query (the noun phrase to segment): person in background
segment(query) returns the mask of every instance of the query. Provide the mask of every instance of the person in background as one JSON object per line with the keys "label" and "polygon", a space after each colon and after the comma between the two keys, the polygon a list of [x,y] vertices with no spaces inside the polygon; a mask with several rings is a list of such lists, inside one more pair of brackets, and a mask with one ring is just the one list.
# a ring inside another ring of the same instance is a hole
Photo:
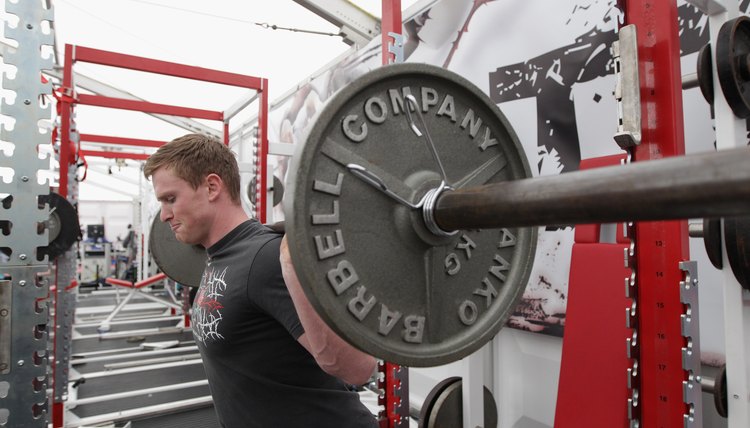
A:
{"label": "person in background", "polygon": [[319,427],[376,428],[376,419],[349,387],[368,382],[376,369],[376,360],[342,340],[322,321],[306,298],[292,266],[285,237],[246,215],[240,201],[240,175],[234,153],[218,140],[201,134],[188,134],[163,145],[145,163],[144,176],[152,181],[156,196],[161,206],[161,220],[169,224],[178,241],[187,244],[200,244],[206,248],[208,259],[193,306],[192,319],[193,333],[202,356],[216,411],[222,428]]}

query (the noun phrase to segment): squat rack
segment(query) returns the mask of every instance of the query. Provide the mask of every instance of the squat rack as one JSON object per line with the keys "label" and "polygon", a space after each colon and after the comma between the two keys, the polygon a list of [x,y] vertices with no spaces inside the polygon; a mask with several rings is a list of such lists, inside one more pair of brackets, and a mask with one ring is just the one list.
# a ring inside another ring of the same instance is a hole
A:
{"label": "squat rack", "polygon": [[[736,383],[730,386],[730,402],[734,403],[730,413],[730,426],[747,426],[750,419],[747,394],[748,376],[748,346],[743,326],[747,324],[747,309],[742,310],[742,290],[725,267],[725,290],[724,305],[726,312],[725,328],[727,335],[727,365]],[[647,36],[641,36],[642,49],[651,49],[653,65],[657,66],[666,46],[670,47],[667,51],[674,49],[674,45],[667,41],[669,37],[676,37],[675,34],[668,35],[672,27],[658,25],[671,18],[671,14],[662,15],[663,8],[669,8],[668,2],[661,2],[642,0],[631,0],[626,2],[626,18],[632,23],[655,31]],[[744,140],[743,123],[733,116],[722,97],[716,97],[716,119],[717,145],[721,148],[727,145],[737,145]],[[715,40],[716,32],[722,23],[738,14],[735,0],[695,0],[691,2],[697,5],[709,15],[712,31],[712,40]],[[20,318],[19,311],[13,313],[14,321],[12,338],[14,342],[21,339],[19,331],[32,331],[27,325],[36,324],[30,317]],[[62,132],[63,148],[67,153],[60,159],[69,159],[74,156],[75,150],[69,135],[73,133],[70,127],[72,115],[68,115],[68,120],[63,121],[63,126],[68,126],[66,132]],[[650,426],[644,422],[650,419],[658,421],[662,419],[671,421],[675,416],[665,416],[661,410],[648,410],[643,407],[643,426]],[[668,98],[666,102],[673,102],[676,94],[665,95],[660,88],[650,87],[658,90],[654,103],[658,106],[663,96]],[[74,163],[61,161],[61,191],[67,191],[68,187],[62,185],[63,180],[69,180],[69,175],[62,173],[64,164],[65,171]],[[659,117],[670,121],[676,117],[681,117],[681,109],[675,109],[674,116],[659,113]],[[657,396],[659,384],[651,384],[654,390],[648,393],[653,397]],[[262,174],[259,181],[263,189],[266,174]],[[658,351],[652,351],[652,361],[657,361]],[[265,141],[266,130],[260,130],[260,135]],[[75,100],[67,100],[71,111]],[[674,60],[673,53],[668,53],[669,62]],[[675,354],[671,347],[669,353],[671,359]],[[730,343],[730,337],[741,340]],[[642,396],[642,403],[651,403]],[[82,134],[80,138],[85,142],[86,135]],[[654,316],[654,323],[662,318]],[[265,162],[259,162],[259,166],[265,167]],[[644,372],[642,379],[647,376],[649,372]],[[10,389],[18,387],[14,382]],[[669,314],[671,318],[680,314]],[[680,234],[684,235],[686,231],[680,230]],[[28,269],[33,267],[23,263]],[[641,347],[641,356],[645,350]],[[671,79],[680,78],[673,75]],[[262,191],[261,198],[266,194]],[[641,323],[646,321],[641,317]],[[649,384],[643,384],[644,389]],[[16,411],[11,402],[11,408]],[[678,377],[685,375],[681,372]],[[673,391],[673,386],[668,390]]]}
{"label": "squat rack", "polygon": [[[143,153],[120,151],[80,150],[80,142],[123,145],[134,147],[160,147],[164,142],[146,139],[79,133],[74,120],[74,109],[76,105],[83,105],[181,117],[220,121],[222,125],[222,143],[229,145],[229,120],[258,98],[258,126],[257,141],[258,153],[255,158],[254,167],[258,205],[262,209],[257,209],[261,221],[265,221],[267,192],[261,190],[267,187],[268,120],[268,79],[188,65],[67,44],[65,48],[65,59],[59,103],[59,112],[61,120],[60,141],[60,195],[76,200],[78,195],[68,195],[68,181],[79,160],[86,156],[97,157],[144,160],[149,156]],[[73,66],[78,62],[82,62],[225,85],[253,90],[254,95],[241,99],[224,111],[215,111],[189,107],[153,103],[147,101],[78,93],[75,86]],[[53,384],[55,393],[53,399],[52,420],[54,428],[63,426],[64,410],[63,396],[67,385],[67,370],[58,371],[53,369]],[[58,347],[56,342],[54,353],[58,361],[70,347]],[[55,303],[61,296],[57,286],[53,292]],[[55,326],[58,321],[55,310]],[[146,251],[140,246],[145,257]]]}

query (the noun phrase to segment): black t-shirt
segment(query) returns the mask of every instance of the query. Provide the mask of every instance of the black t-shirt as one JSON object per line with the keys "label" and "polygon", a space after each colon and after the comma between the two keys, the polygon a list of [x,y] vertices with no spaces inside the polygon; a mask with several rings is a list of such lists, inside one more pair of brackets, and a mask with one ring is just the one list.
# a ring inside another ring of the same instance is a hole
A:
{"label": "black t-shirt", "polygon": [[230,428],[323,427],[376,428],[375,418],[361,402],[357,393],[349,390],[343,381],[324,372],[309,353],[297,341],[303,330],[282,277],[279,256],[281,236],[253,219],[240,225],[207,250],[209,257],[193,307],[192,322],[194,336],[200,350],[216,410],[223,427]]}

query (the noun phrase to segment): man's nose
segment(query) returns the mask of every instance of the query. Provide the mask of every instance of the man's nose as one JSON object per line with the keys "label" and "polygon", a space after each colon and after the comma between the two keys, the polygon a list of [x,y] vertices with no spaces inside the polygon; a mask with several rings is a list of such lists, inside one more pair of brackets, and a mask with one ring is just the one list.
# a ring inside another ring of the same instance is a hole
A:
{"label": "man's nose", "polygon": [[161,211],[160,212],[160,220],[163,222],[167,222],[172,216],[171,211],[162,207]]}

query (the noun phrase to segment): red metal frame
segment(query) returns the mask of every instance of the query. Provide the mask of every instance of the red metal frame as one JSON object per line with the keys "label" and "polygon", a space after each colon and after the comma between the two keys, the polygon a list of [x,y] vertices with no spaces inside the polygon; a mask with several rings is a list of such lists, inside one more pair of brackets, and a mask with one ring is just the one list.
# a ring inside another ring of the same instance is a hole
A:
{"label": "red metal frame", "polygon": [[[382,376],[379,382],[379,387],[385,392],[379,399],[379,404],[385,408],[379,415],[379,428],[396,428],[408,425],[408,421],[402,420],[398,412],[399,406],[408,407],[408,397],[399,397],[395,392],[402,382],[408,382],[408,369],[404,367],[405,374],[401,375],[403,380],[397,379],[395,374],[399,369],[398,365],[389,362],[385,362],[379,366],[379,371]],[[389,51],[389,46],[394,40],[388,33],[402,34],[402,28],[401,0],[382,0],[381,30],[382,44],[381,49],[382,65],[387,65],[394,62],[396,56]]]}
{"label": "red metal frame", "polygon": [[167,277],[165,273],[160,273],[145,279],[141,281],[135,282],[128,281],[115,278],[106,278],[105,282],[111,285],[120,286],[128,288],[134,288],[139,289],[155,283],[159,281],[163,280]]}
{"label": "red metal frame", "polygon": [[[263,96],[260,100],[260,106],[258,120],[259,125],[257,138],[260,141],[258,157],[256,165],[256,183],[259,183],[259,194],[256,194],[256,199],[259,203],[257,209],[259,221],[264,224],[267,220],[266,212],[267,202],[267,192],[264,190],[268,188],[267,177],[268,137],[267,125],[268,117],[268,98]],[[266,94],[268,90],[268,79],[261,79],[261,90]],[[225,125],[225,139],[228,138],[228,125]]]}
{"label": "red metal frame", "polygon": [[[223,112],[153,103],[142,101],[76,93],[73,82],[73,65],[77,62],[85,62],[177,77],[206,82],[246,88],[258,91],[260,95],[260,110],[258,118],[261,152],[257,172],[261,178],[261,186],[265,186],[265,174],[267,159],[267,128],[268,84],[267,79],[164,61],[66,44],[62,91],[61,104],[61,145],[60,194],[67,197],[68,167],[76,162],[74,143],[70,140],[72,111],[75,104],[194,118],[223,121],[223,140],[225,144],[229,143],[228,123]],[[108,143],[136,146],[158,147],[155,141],[150,140],[105,136],[93,136],[84,134],[87,138],[80,141]],[[119,151],[117,157],[135,159],[142,159],[141,154],[128,155]],[[89,156],[114,157],[106,152],[87,151]],[[259,202],[264,205],[266,197],[265,192],[261,192]],[[261,221],[265,221],[265,211],[261,210]]]}
{"label": "red metal frame", "polygon": [[110,144],[124,145],[128,145],[142,147],[153,147],[157,148],[166,143],[163,141],[140,139],[127,138],[89,134],[79,134],[79,140],[82,142],[86,142]]}
{"label": "red metal frame", "polygon": [[223,112],[181,107],[135,100],[108,97],[99,95],[78,94],[76,100],[76,104],[102,107],[113,108],[122,110],[137,111],[147,113],[164,114],[178,116],[220,121],[224,119]]}
{"label": "red metal frame", "polygon": [[[128,69],[196,80],[258,90],[262,90],[262,78],[233,73],[153,59],[79,46],[73,46],[71,60]],[[66,62],[68,57],[66,54]]]}
{"label": "red metal frame", "polygon": [[150,155],[142,153],[134,153],[109,151],[87,150],[80,150],[79,153],[85,157],[97,157],[117,159],[125,159],[142,160],[146,160]]}
{"label": "red metal frame", "polygon": [[[378,415],[378,423],[379,428],[401,428],[409,426],[408,417],[404,417],[401,413],[400,409],[409,409],[408,396],[403,396],[398,393],[402,388],[402,382],[408,382],[408,368],[389,362],[381,362],[378,366],[380,377],[377,383],[379,389],[383,391],[378,398],[378,405],[385,407]],[[404,370],[405,372],[398,373],[400,370]],[[404,392],[409,389],[403,388]]]}
{"label": "red metal frame", "polygon": [[388,33],[402,34],[402,21],[401,4],[400,0],[382,0],[382,7],[381,29],[382,41],[382,64],[385,65],[393,62],[395,56],[388,50],[389,44],[392,40]]}
{"label": "red metal frame", "polygon": [[[268,83],[267,79],[124,54],[66,44],[62,86],[59,91],[59,113],[61,118],[59,194],[64,197],[68,196],[68,177],[70,166],[76,164],[79,156],[90,156],[144,160],[149,156],[141,153],[80,150],[71,139],[71,132],[73,128],[73,109],[75,104],[142,112],[223,121],[223,142],[229,145],[229,119],[221,112],[103,96],[76,93],[73,78],[73,65],[77,62],[84,62],[201,81],[257,90],[260,96],[258,121],[260,145],[261,149],[255,171],[260,177],[261,190],[266,188],[266,176],[268,145],[267,136]],[[115,144],[139,147],[158,147],[165,143],[152,140],[85,134],[80,134],[80,141],[108,144]],[[52,411],[52,421],[54,428],[62,427],[64,423],[64,403],[53,402]],[[264,191],[258,195],[259,207],[265,207],[267,196]],[[265,222],[265,209],[260,209],[259,221]],[[55,378],[55,367],[53,365],[52,384]],[[55,302],[57,302],[57,288],[55,288]]]}
{"label": "red metal frame", "polygon": [[[575,225],[574,242],[572,249],[565,324],[554,426],[556,428],[621,428],[630,427],[627,409],[628,388],[626,374],[630,362],[624,350],[627,337],[631,337],[632,329],[628,328],[622,316],[631,303],[622,289],[623,279],[630,277],[632,270],[623,263],[623,255],[631,241],[624,236],[621,223],[617,226],[616,243],[601,243],[601,224]],[[584,159],[580,163],[580,170],[621,164],[627,156],[623,154]],[[581,413],[579,405],[586,401],[589,410]]]}
{"label": "red metal frame", "polygon": [[[636,224],[636,259],[638,288],[641,388],[640,394],[641,412],[641,427],[662,428],[683,426],[684,403],[682,382],[687,378],[683,370],[681,349],[684,345],[681,329],[680,317],[683,312],[679,283],[684,278],[678,263],[689,259],[687,221],[641,222]],[[636,24],[637,32],[642,110],[642,143],[636,148],[633,156],[635,162],[685,154],[680,59],[680,47],[677,6],[673,1],[651,0],[629,0],[624,3],[626,24]]]}

